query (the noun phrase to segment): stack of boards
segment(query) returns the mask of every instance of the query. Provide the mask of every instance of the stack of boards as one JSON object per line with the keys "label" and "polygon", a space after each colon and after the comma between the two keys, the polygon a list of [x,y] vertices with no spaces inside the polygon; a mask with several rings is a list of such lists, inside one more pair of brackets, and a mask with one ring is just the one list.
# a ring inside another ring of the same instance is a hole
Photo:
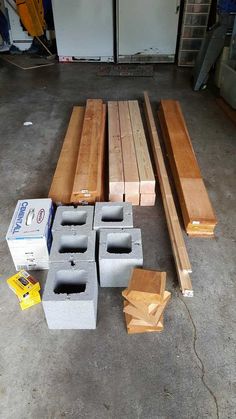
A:
{"label": "stack of boards", "polygon": [[88,99],[86,103],[86,107],[74,107],[64,141],[48,196],[56,203],[67,204],[71,203],[80,204],[93,203],[104,200],[104,171],[105,139],[106,105],[99,99]]}
{"label": "stack of boards", "polygon": [[140,111],[138,101],[110,101],[108,105],[109,158],[109,200],[115,202],[130,202],[134,205],[151,206],[155,205],[155,179],[144,130]]}
{"label": "stack of boards", "polygon": [[172,100],[162,100],[158,114],[173,176],[176,187],[181,208],[186,231],[189,236],[210,237],[214,235],[214,229],[217,222],[209,197],[202,178],[200,170],[192,145],[191,141],[180,106],[179,102]]}
{"label": "stack of boards", "polygon": [[163,314],[172,293],[165,291],[166,279],[166,273],[141,269],[134,269],[132,273],[128,288],[123,291],[122,294],[124,298],[124,310],[127,329],[129,334],[151,332],[158,332],[162,331],[164,327],[163,318]]}

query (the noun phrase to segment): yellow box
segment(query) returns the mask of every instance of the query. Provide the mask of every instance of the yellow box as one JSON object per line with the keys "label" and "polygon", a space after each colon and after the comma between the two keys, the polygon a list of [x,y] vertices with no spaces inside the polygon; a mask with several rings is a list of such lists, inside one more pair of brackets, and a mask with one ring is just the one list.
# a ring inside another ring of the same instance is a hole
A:
{"label": "yellow box", "polygon": [[22,270],[17,273],[11,277],[6,280],[10,288],[17,296],[19,300],[21,309],[23,310],[41,302],[41,298],[39,293],[40,287],[39,282],[34,279],[28,272]]}
{"label": "yellow box", "polygon": [[40,286],[39,282],[34,279],[29,273],[24,270],[22,270],[17,273],[11,277],[7,279],[7,282],[9,286],[12,290],[18,297],[23,298],[27,296],[30,292],[34,291],[38,291],[40,290]]}
{"label": "yellow box", "polygon": [[32,296],[31,293],[26,297],[21,299],[20,302],[20,306],[22,310],[24,310],[28,308],[41,302],[41,298],[39,292],[37,291],[38,292],[34,292]]}

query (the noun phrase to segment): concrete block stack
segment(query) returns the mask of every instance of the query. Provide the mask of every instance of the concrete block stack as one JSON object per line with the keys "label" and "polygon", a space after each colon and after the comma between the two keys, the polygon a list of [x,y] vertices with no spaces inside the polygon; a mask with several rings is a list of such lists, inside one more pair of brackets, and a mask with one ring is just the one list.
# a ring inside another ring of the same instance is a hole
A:
{"label": "concrete block stack", "polygon": [[100,283],[100,287],[127,287],[132,270],[136,267],[142,267],[143,261],[141,230],[133,227],[132,204],[115,202],[100,202],[95,204],[95,214],[93,206],[79,206],[75,208],[71,206],[62,206],[57,209],[52,229],[53,241],[50,256],[50,267],[42,300],[49,329],[92,329],[96,328],[98,290],[96,259],[96,235],[98,244],[98,259]]}
{"label": "concrete block stack", "polygon": [[93,206],[66,207],[62,206],[57,209],[52,229],[53,241],[50,256],[50,265],[42,301],[49,329],[95,329],[96,325],[98,292],[97,273],[95,258],[95,253],[96,233],[92,230],[94,210]]}
{"label": "concrete block stack", "polygon": [[133,221],[132,206],[130,203],[116,202],[108,202],[104,203],[96,203],[95,210],[94,227],[99,233],[99,252],[98,256],[100,284],[101,287],[123,287],[127,286],[132,269],[136,267],[142,267],[143,263],[142,241],[140,229],[133,228]]}

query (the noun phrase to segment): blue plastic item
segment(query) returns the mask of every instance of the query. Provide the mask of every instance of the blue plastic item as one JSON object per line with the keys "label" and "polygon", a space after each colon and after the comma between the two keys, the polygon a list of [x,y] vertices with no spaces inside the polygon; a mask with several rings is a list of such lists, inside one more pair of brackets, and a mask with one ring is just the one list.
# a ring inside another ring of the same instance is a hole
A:
{"label": "blue plastic item", "polygon": [[219,13],[236,13],[236,0],[219,0],[218,3],[218,9]]}

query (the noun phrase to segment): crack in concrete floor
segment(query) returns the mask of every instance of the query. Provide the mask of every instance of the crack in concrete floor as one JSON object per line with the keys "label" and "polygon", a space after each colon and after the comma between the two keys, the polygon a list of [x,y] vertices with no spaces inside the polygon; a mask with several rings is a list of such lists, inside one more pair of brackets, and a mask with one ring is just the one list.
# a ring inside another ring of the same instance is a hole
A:
{"label": "crack in concrete floor", "polygon": [[184,306],[188,313],[193,329],[193,348],[195,355],[199,362],[199,367],[201,370],[201,380],[203,384],[213,399],[215,404],[216,410],[216,419],[220,419],[219,412],[219,408],[217,398],[214,393],[213,391],[206,382],[205,380],[206,372],[204,364],[200,356],[197,351],[196,347],[197,335],[197,329],[189,308],[184,300],[179,297],[178,293],[177,292],[177,297],[181,302]]}

